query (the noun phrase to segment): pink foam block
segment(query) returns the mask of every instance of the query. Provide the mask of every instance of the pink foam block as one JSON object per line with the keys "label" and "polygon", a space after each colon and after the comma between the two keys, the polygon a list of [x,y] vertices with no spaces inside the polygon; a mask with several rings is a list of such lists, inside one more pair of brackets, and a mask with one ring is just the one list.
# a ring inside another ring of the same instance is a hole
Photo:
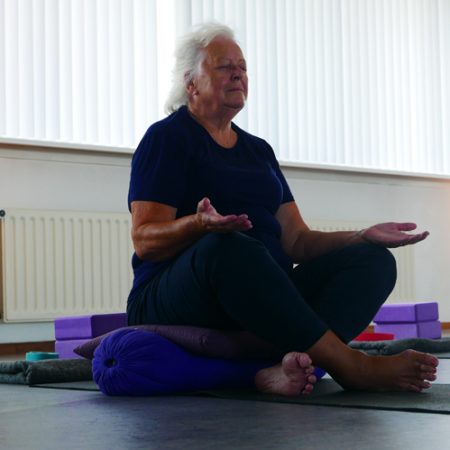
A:
{"label": "pink foam block", "polygon": [[395,339],[418,338],[437,339],[441,338],[441,325],[440,321],[436,320],[435,321],[431,321],[412,323],[391,323],[375,324],[374,328],[375,332],[386,333],[394,333]]}
{"label": "pink foam block", "polygon": [[76,340],[71,340],[55,341],[55,350],[59,355],[59,359],[82,359],[81,356],[73,352],[73,349],[80,345],[81,345],[89,341],[91,339],[74,339]]}
{"label": "pink foam block", "polygon": [[111,314],[103,314],[66,317],[62,317],[55,319],[55,338],[60,341],[62,340],[85,339],[96,337],[116,329],[127,325],[127,318],[126,313],[115,313]]}
{"label": "pink foam block", "polygon": [[378,312],[373,320],[376,323],[405,323],[424,322],[438,320],[439,317],[438,312],[438,302],[424,302],[422,303],[392,304],[383,305]]}

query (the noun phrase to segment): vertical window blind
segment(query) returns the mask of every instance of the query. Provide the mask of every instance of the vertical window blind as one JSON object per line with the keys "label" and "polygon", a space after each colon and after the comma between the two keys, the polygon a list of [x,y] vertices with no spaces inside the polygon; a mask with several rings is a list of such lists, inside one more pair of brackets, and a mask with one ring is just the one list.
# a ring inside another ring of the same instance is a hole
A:
{"label": "vertical window blind", "polygon": [[0,139],[14,138],[134,148],[149,124],[164,117],[163,105],[170,86],[175,40],[198,24],[210,21],[225,23],[234,29],[248,61],[250,84],[248,105],[236,118],[237,124],[271,143],[281,161],[450,175],[450,4],[450,0],[0,0]]}

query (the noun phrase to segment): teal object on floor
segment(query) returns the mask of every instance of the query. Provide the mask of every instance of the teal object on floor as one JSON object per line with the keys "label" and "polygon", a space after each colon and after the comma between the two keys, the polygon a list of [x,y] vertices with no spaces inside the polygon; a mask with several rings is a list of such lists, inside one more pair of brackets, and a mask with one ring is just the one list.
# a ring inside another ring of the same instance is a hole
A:
{"label": "teal object on floor", "polygon": [[27,352],[26,355],[26,361],[37,361],[51,359],[57,359],[59,358],[59,354],[54,352]]}

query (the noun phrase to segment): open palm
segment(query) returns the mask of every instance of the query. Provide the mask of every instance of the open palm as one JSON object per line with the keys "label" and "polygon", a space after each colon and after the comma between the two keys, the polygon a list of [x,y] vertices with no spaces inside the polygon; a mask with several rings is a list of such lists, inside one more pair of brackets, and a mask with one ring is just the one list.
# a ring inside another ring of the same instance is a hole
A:
{"label": "open palm", "polygon": [[205,197],[198,203],[197,212],[203,225],[208,231],[217,232],[246,231],[252,228],[251,222],[246,214],[236,215],[222,215],[214,208],[209,199]]}
{"label": "open palm", "polygon": [[413,244],[423,240],[430,234],[426,231],[421,233],[416,233],[412,234],[407,232],[415,230],[417,227],[415,223],[403,223],[389,222],[372,226],[362,231],[361,234],[362,238],[370,242],[387,247],[393,248]]}

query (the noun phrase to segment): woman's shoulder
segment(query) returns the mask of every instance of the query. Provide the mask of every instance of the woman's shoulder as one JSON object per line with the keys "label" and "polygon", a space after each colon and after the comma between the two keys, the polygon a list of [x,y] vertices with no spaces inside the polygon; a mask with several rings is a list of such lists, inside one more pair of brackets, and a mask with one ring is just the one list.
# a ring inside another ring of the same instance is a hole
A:
{"label": "woman's shoulder", "polygon": [[163,153],[175,159],[184,158],[191,154],[189,142],[192,142],[187,133],[189,133],[183,111],[178,110],[165,118],[154,123],[146,130],[134,153],[133,160],[137,161],[142,159],[157,158]]}
{"label": "woman's shoulder", "polygon": [[146,134],[170,134],[179,132],[186,128],[186,125],[188,116],[183,106],[180,109],[172,113],[168,116],[152,124],[147,130]]}

